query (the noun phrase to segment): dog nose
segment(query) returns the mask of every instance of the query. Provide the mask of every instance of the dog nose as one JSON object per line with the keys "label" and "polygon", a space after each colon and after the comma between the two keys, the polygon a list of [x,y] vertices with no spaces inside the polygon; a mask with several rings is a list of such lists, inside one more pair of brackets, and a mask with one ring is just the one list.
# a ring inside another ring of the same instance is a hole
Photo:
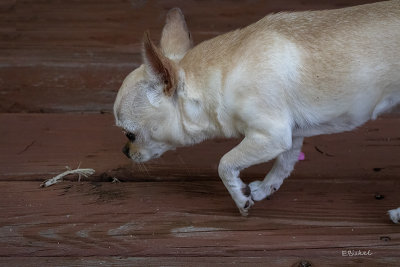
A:
{"label": "dog nose", "polygon": [[130,157],[129,150],[129,146],[127,145],[125,145],[122,150],[123,154],[127,156],[129,159]]}

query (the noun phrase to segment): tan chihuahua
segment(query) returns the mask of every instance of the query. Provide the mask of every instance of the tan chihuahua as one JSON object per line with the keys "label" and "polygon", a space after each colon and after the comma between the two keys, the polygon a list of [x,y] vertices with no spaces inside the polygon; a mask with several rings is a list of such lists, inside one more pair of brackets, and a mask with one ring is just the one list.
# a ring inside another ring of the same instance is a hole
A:
{"label": "tan chihuahua", "polygon": [[[250,207],[279,189],[284,179],[289,176],[298,158],[304,137],[341,132],[351,130],[400,103],[400,0],[394,0],[341,9],[324,11],[281,13],[269,15],[250,26],[227,33],[192,47],[192,40],[181,11],[177,8],[169,11],[163,31],[159,48],[152,43],[148,34],[144,35],[143,52],[144,64],[128,75],[118,93],[114,106],[115,123],[124,130],[129,140],[123,150],[127,156],[137,162],[143,162],[158,157],[166,151],[177,147],[191,145],[214,137],[244,137],[242,142],[222,157],[218,169],[220,177],[234,200],[242,215],[247,215]],[[239,177],[240,171],[249,166],[276,159],[274,165],[263,181],[255,181],[246,186]],[[389,211],[390,218],[397,224],[400,219],[400,208]]]}

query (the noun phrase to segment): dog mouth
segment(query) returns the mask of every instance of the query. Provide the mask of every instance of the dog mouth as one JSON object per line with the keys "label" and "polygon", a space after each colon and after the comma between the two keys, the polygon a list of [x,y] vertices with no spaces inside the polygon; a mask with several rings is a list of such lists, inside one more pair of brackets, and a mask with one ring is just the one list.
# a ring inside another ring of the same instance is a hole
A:
{"label": "dog mouth", "polygon": [[136,146],[133,150],[129,142],[122,148],[122,153],[128,158],[138,163],[142,163],[151,160],[159,158],[167,149],[160,148],[152,150],[142,149],[138,149]]}
{"label": "dog mouth", "polygon": [[141,163],[149,161],[160,157],[162,155],[159,153],[155,153],[150,156],[145,155],[139,152],[130,153],[130,152],[125,149],[123,149],[123,152],[126,157],[132,160],[137,163]]}

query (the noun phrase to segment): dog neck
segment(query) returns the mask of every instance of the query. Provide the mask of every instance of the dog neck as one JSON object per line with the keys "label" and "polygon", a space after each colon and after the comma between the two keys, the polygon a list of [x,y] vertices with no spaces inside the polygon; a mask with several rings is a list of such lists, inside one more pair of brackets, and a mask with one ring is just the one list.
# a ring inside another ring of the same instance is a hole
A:
{"label": "dog neck", "polygon": [[[230,117],[222,103],[222,92],[221,87],[223,81],[221,71],[214,67],[211,71],[205,68],[188,69],[187,71],[181,71],[181,75],[184,76],[184,84],[178,94],[178,99],[181,117],[182,127],[187,137],[188,135],[191,139],[190,143],[198,143],[207,139],[220,137],[229,138],[239,136],[238,132],[232,128],[232,123],[228,121]],[[208,73],[201,73],[202,69]]]}

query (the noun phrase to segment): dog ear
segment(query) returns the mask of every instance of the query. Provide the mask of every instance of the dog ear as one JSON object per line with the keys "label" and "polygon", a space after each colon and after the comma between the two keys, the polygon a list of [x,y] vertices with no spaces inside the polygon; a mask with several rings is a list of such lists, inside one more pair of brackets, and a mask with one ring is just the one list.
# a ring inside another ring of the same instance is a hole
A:
{"label": "dog ear", "polygon": [[174,93],[178,84],[177,79],[178,78],[177,69],[174,62],[173,62],[163,55],[159,49],[154,45],[150,38],[148,30],[144,35],[144,40],[143,45],[145,65],[150,74],[160,81],[164,86],[163,90],[164,94],[171,97]]}
{"label": "dog ear", "polygon": [[182,59],[188,50],[192,47],[193,43],[190,33],[186,24],[184,16],[182,12],[179,8],[172,8],[167,14],[166,19],[166,23],[163,29],[162,33],[161,42],[160,41],[162,51],[165,56],[173,60],[178,61]]}

